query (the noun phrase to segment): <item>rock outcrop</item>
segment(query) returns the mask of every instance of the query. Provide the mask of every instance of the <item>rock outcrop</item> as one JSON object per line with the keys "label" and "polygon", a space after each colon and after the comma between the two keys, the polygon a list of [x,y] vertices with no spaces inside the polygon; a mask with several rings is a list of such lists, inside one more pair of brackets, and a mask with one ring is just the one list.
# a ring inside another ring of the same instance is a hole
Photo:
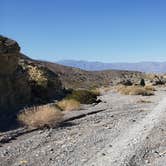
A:
{"label": "rock outcrop", "polygon": [[20,48],[17,42],[2,36],[0,36],[0,118],[3,119],[9,118],[11,116],[19,109],[25,106],[49,102],[51,100],[59,98],[63,93],[63,88],[60,80],[57,74],[52,72],[50,70],[34,61],[24,57],[20,52]]}

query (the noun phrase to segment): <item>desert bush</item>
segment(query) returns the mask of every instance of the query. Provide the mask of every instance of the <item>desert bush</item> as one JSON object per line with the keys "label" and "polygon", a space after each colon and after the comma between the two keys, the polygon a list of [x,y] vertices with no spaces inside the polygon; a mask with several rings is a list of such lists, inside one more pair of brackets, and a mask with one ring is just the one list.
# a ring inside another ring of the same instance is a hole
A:
{"label": "desert bush", "polygon": [[48,80],[47,79],[44,74],[44,73],[45,72],[40,69],[36,67],[38,66],[30,66],[29,64],[28,69],[28,73],[31,81],[35,81],[37,84],[38,85],[46,87],[47,85]]}
{"label": "desert bush", "polygon": [[80,107],[80,102],[74,99],[64,99],[62,100],[57,103],[58,107],[60,107],[60,109],[64,110],[62,111],[67,111],[78,110]]}
{"label": "desert bush", "polygon": [[106,86],[108,87],[103,87],[99,88],[100,94],[103,94],[108,92],[112,90],[114,88],[110,86]]}
{"label": "desert bush", "polygon": [[46,126],[53,127],[62,120],[63,116],[63,114],[59,109],[54,106],[46,105],[42,106],[40,106],[28,108],[24,109],[24,111],[20,113],[17,117],[18,121],[25,125],[29,127],[41,128]]}
{"label": "desert bush", "polygon": [[140,95],[147,96],[154,95],[154,93],[152,91],[148,90],[144,89],[146,88],[140,87],[136,87],[136,86],[132,88],[129,90],[129,95]]}
{"label": "desert bush", "polygon": [[81,103],[82,104],[90,104],[95,103],[97,102],[97,98],[98,94],[94,93],[93,91],[85,90],[73,90],[71,94],[67,95],[65,99],[73,99]]}
{"label": "desert bush", "polygon": [[151,91],[156,91],[156,89],[151,85],[147,85],[146,84],[145,89]]}
{"label": "desert bush", "polygon": [[100,88],[94,88],[96,89],[91,89],[90,91],[98,96],[102,95],[101,94]]}
{"label": "desert bush", "polygon": [[117,87],[117,91],[122,94],[127,95],[140,95],[147,96],[154,95],[154,93],[150,90],[146,89],[145,87],[139,86],[119,86],[121,87]]}

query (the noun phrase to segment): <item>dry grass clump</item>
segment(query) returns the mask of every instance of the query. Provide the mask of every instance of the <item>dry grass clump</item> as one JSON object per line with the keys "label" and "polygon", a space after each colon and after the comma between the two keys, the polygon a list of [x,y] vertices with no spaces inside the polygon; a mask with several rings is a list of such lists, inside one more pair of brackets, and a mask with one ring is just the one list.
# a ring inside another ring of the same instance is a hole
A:
{"label": "dry grass clump", "polygon": [[155,94],[151,91],[149,90],[147,90],[143,87],[134,87],[130,89],[129,90],[129,95],[137,95],[150,96]]}
{"label": "dry grass clump", "polygon": [[125,89],[127,88],[125,87],[129,87],[121,84],[118,85],[114,86],[114,90],[118,92],[120,92]]}
{"label": "dry grass clump", "polygon": [[93,89],[90,91],[98,96],[102,95],[101,94],[100,88],[96,88],[94,89]]}
{"label": "dry grass clump", "polygon": [[78,110],[80,107],[80,102],[76,100],[72,99],[64,99],[62,100],[57,103],[58,107],[59,107],[64,111],[69,111]]}
{"label": "dry grass clump", "polygon": [[144,87],[140,86],[121,86],[117,87],[117,92],[118,92],[125,95],[138,95],[147,96],[154,95],[153,91],[149,90]]}
{"label": "dry grass clump", "polygon": [[155,87],[151,85],[147,85],[146,84],[145,89],[151,91],[156,91]]}
{"label": "dry grass clump", "polygon": [[103,87],[99,88],[100,93],[103,94],[108,92],[112,90],[112,87],[110,86],[106,87]]}
{"label": "dry grass clump", "polygon": [[63,117],[63,113],[57,108],[55,106],[45,105],[44,106],[40,106],[28,108],[26,109],[18,115],[17,120],[18,118],[18,121],[25,125],[29,127],[41,128],[46,126],[53,127],[59,122],[61,121]]}

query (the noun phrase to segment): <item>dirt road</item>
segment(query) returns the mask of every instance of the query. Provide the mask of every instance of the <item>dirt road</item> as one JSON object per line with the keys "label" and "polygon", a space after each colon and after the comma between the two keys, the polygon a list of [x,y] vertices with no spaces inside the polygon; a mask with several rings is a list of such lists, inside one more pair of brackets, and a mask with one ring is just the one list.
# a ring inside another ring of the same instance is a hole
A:
{"label": "dirt road", "polygon": [[15,140],[13,140],[9,143],[2,144],[0,148],[0,166],[16,166],[20,165],[35,166],[82,166],[80,165],[89,166],[126,166],[165,166],[166,160],[166,94],[165,89],[161,88],[155,92],[155,96],[150,96],[146,97],[140,96],[126,96],[111,92],[109,92],[101,97],[103,102],[95,106],[92,106],[83,111],[88,111],[103,110],[103,111],[75,119],[67,122],[58,128],[45,130],[36,131],[20,136]]}

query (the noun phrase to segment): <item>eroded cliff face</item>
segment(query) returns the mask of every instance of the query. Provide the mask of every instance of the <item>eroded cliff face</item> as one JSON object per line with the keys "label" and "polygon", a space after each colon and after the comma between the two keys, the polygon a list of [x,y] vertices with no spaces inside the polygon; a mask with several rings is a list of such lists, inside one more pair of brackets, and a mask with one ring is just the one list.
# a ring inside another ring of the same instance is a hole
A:
{"label": "eroded cliff face", "polygon": [[20,52],[20,48],[17,42],[2,36],[0,36],[0,118],[12,115],[18,109],[32,104],[36,104],[45,103],[58,98],[63,95],[63,88],[60,80],[59,79],[58,75],[52,72],[45,67],[36,63],[35,61],[29,60],[23,56]]}

